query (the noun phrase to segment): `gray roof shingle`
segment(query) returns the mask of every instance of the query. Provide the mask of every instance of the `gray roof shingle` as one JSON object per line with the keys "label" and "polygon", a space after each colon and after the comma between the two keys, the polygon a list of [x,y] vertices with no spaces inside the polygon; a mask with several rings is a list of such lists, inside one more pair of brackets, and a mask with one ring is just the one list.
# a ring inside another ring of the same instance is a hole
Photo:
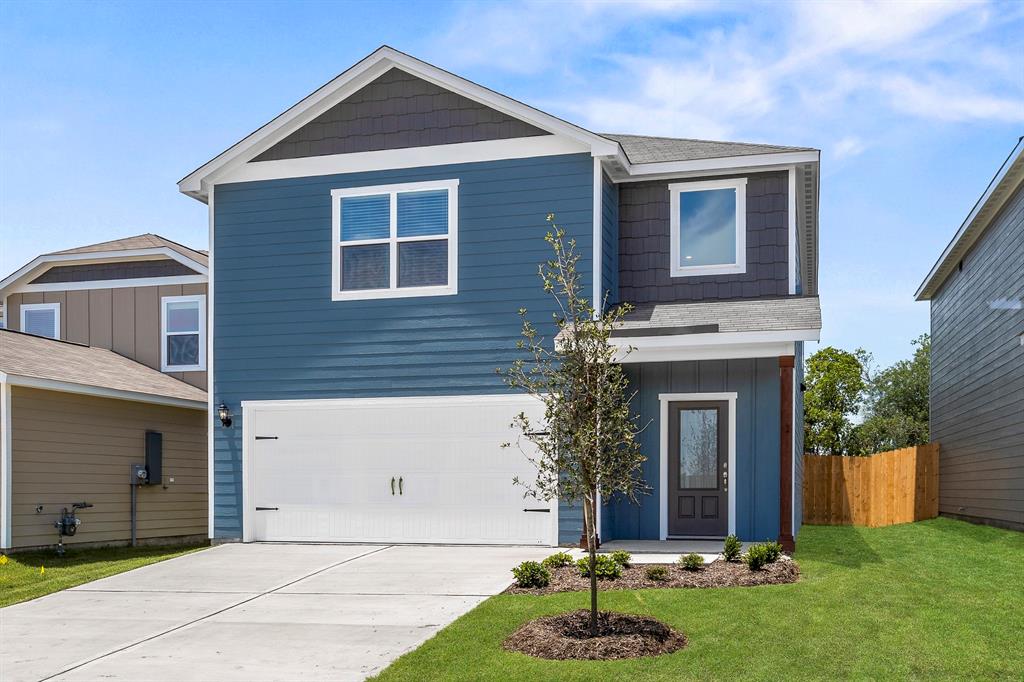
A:
{"label": "gray roof shingle", "polygon": [[618,142],[631,163],[637,164],[676,161],[683,161],[798,151],[817,151],[812,148],[749,143],[717,141],[604,133],[600,133],[601,136]]}
{"label": "gray roof shingle", "polygon": [[821,316],[819,300],[816,296],[798,296],[778,299],[756,299],[704,302],[646,304],[639,306],[625,316],[618,331],[621,335],[628,336],[630,332],[663,328],[684,328],[717,325],[719,333],[804,330],[821,328]]}
{"label": "gray roof shingle", "polygon": [[0,371],[10,375],[55,381],[197,402],[205,405],[207,395],[205,391],[106,349],[46,338],[9,330],[0,330]]}
{"label": "gray roof shingle", "polygon": [[208,260],[208,255],[206,251],[191,248],[152,233],[143,234],[49,253],[44,255],[57,255],[80,254],[99,252],[143,249],[167,247],[189,258],[206,265]]}

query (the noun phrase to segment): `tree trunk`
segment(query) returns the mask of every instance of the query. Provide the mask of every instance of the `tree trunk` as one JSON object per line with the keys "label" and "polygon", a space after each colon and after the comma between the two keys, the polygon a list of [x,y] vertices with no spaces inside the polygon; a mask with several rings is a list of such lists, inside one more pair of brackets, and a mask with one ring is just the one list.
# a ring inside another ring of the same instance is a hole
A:
{"label": "tree trunk", "polygon": [[591,598],[590,615],[590,633],[592,637],[598,636],[598,594],[596,570],[596,527],[594,521],[594,498],[588,494],[584,499],[584,519],[587,532],[589,561],[590,593]]}

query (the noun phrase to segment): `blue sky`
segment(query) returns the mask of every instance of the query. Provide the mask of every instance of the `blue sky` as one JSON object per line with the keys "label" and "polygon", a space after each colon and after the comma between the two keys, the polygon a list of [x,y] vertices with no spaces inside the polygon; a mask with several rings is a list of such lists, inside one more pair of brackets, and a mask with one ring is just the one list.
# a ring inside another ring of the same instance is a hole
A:
{"label": "blue sky", "polygon": [[41,252],[151,231],[191,245],[206,246],[206,207],[176,192],[176,181],[380,45],[385,43],[594,130],[813,146],[822,149],[821,293],[824,318],[823,343],[871,350],[882,364],[910,354],[910,340],[928,328],[928,305],[913,302],[913,292],[1024,129],[1024,3],[894,3],[714,4],[703,2],[424,3],[356,2],[0,3],[0,270],[7,274]]}

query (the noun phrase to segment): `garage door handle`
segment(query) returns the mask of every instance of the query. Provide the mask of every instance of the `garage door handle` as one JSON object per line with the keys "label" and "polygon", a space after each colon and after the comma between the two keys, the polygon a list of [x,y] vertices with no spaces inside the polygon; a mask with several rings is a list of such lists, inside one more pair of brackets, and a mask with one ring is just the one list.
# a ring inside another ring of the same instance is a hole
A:
{"label": "garage door handle", "polygon": [[399,476],[399,494],[402,495],[403,493],[403,478]]}
{"label": "garage door handle", "polygon": [[257,506],[256,508],[255,506],[255,511],[276,511],[280,509],[277,507],[263,507]]}
{"label": "garage door handle", "polygon": [[394,495],[395,493],[395,479],[393,476],[390,483],[391,487],[391,494]]}
{"label": "garage door handle", "polygon": [[524,508],[523,512],[550,513],[551,510],[548,508]]}

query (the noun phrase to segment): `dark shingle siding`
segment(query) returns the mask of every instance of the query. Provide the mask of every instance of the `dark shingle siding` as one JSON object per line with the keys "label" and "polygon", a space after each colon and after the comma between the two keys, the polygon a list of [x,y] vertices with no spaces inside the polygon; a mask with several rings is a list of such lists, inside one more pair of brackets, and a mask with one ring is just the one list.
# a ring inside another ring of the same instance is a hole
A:
{"label": "dark shingle siding", "polygon": [[[931,301],[932,352],[931,357],[931,439],[940,442],[940,512],[1024,529],[1024,350],[1019,339],[1024,330],[1024,309],[1011,307],[1024,298],[1024,190],[1019,189],[963,260],[963,271],[952,273]],[[992,304],[1003,300],[1003,307]]]}
{"label": "dark shingle siding", "polygon": [[31,284],[76,282],[159,277],[190,275],[198,274],[183,264],[171,259],[162,259],[149,261],[135,261],[57,266],[51,268],[32,281]]}
{"label": "dark shingle siding", "polygon": [[545,131],[400,70],[393,68],[255,158],[254,162],[316,156],[547,135]]}
{"label": "dark shingle siding", "polygon": [[746,239],[747,257],[746,272],[742,274],[672,278],[669,273],[670,229],[668,185],[674,180],[619,184],[619,299],[635,303],[788,296],[788,209],[786,172],[747,175],[747,194]]}

